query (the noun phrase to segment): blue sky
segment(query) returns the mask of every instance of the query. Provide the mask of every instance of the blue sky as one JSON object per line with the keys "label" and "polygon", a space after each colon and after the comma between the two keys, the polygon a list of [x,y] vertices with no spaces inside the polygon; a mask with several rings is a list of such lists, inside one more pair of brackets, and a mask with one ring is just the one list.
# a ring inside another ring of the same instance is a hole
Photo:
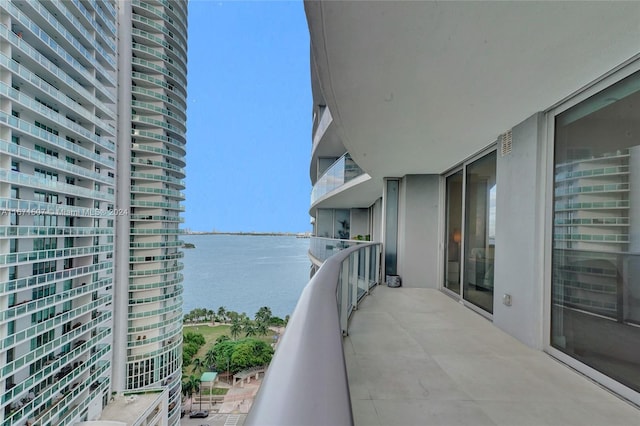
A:
{"label": "blue sky", "polygon": [[191,0],[189,4],[187,162],[185,227],[195,231],[212,231],[300,232],[310,230],[308,211],[310,198],[309,161],[311,146],[311,100],[308,32],[302,1],[231,1]]}

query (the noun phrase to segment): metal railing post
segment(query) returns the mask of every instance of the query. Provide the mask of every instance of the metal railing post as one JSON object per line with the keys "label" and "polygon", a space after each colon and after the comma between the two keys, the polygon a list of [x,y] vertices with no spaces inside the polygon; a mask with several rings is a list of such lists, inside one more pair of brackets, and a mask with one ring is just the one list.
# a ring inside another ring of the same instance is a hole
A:
{"label": "metal railing post", "polygon": [[364,277],[366,289],[365,287],[365,292],[368,296],[369,295],[370,285],[370,272],[371,252],[372,246],[371,246],[364,248],[365,252],[365,277]]}
{"label": "metal railing post", "polygon": [[376,279],[375,280],[377,285],[380,285],[381,281],[381,273],[382,263],[381,259],[382,247],[381,245],[376,245],[375,248],[375,256],[377,260],[377,266],[375,270]]}
{"label": "metal railing post", "polygon": [[350,303],[352,304],[353,310],[357,309],[358,300],[359,276],[359,254],[361,250],[358,250],[353,253],[353,266],[352,281],[353,279],[352,287],[352,291],[351,295],[352,295]]}
{"label": "metal railing post", "polygon": [[341,282],[341,288],[342,292],[341,296],[342,304],[341,302],[340,323],[341,329],[343,336],[348,335],[348,325],[350,301],[348,296],[349,286],[349,271],[350,255],[342,262],[341,268],[341,272],[340,276]]}

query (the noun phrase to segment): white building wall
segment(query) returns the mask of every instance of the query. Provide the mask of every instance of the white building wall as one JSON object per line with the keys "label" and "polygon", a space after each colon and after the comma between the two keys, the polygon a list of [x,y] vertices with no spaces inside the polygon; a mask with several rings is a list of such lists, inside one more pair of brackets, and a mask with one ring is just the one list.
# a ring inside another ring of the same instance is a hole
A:
{"label": "white building wall", "polygon": [[437,280],[439,264],[438,244],[439,238],[439,197],[440,175],[407,175],[402,180],[400,191],[399,213],[398,264],[398,274],[402,277],[403,287],[439,288]]}
{"label": "white building wall", "polygon": [[[512,152],[503,156],[498,148],[497,163],[496,236],[495,261],[494,304],[493,321],[495,325],[531,347],[542,349],[543,305],[543,283],[544,213],[545,166],[546,155],[543,151],[545,135],[543,114],[536,114],[513,128]],[[511,306],[507,306],[502,302],[505,294],[511,295]]]}

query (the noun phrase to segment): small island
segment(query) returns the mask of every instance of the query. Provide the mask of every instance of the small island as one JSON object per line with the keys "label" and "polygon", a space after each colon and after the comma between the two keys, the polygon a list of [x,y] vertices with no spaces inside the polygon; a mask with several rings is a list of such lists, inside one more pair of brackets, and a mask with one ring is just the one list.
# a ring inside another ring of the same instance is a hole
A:
{"label": "small island", "polygon": [[184,243],[182,247],[184,249],[192,249],[196,248],[194,244],[190,243]]}

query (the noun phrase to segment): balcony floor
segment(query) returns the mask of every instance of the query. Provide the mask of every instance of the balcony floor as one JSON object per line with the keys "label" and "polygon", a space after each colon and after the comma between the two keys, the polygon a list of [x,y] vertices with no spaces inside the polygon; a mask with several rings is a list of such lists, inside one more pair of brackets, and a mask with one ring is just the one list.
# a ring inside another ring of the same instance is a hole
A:
{"label": "balcony floor", "polygon": [[625,425],[638,424],[640,416],[639,410],[543,352],[531,349],[500,330],[485,319],[437,290],[404,288],[389,288],[380,285],[364,301],[352,318],[348,335],[344,343],[355,425],[475,425],[532,425]]}

